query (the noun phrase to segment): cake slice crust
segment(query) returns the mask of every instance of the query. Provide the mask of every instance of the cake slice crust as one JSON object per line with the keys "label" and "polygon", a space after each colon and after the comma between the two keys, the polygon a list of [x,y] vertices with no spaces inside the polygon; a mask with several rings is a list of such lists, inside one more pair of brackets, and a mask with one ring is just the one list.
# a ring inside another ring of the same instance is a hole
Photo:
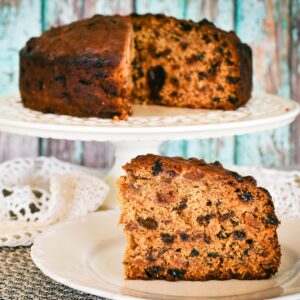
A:
{"label": "cake slice crust", "polygon": [[125,275],[127,279],[201,280],[218,279],[265,279],[276,273],[279,267],[281,254],[276,231],[279,222],[274,211],[274,207],[270,194],[264,189],[256,186],[255,180],[251,177],[243,177],[234,172],[224,169],[220,163],[208,164],[201,160],[194,159],[170,158],[153,155],[139,156],[123,167],[127,174],[119,179],[121,212],[120,223],[124,224],[124,230],[127,240],[127,246],[124,259]]}
{"label": "cake slice crust", "polygon": [[131,65],[132,25],[128,17],[95,15],[94,17],[45,31],[39,38],[30,39],[20,53],[20,90],[24,106],[36,110],[46,113],[63,114],[81,117],[92,117],[126,119],[131,113],[129,102],[131,91]]}

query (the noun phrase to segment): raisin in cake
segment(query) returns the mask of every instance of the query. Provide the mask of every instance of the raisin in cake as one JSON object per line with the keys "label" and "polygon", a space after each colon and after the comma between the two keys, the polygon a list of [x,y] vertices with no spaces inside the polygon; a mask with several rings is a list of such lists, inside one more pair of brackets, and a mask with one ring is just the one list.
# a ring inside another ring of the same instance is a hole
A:
{"label": "raisin in cake", "polygon": [[197,159],[170,158],[148,154],[137,157],[123,167],[127,174],[119,179],[121,212],[120,223],[124,224],[124,229],[127,240],[127,246],[124,259],[125,275],[127,279],[203,280],[216,279],[266,279],[277,272],[280,262],[281,253],[276,231],[279,222],[275,214],[272,199],[267,190],[257,186],[254,178],[248,176],[244,177],[234,172],[224,169],[221,164],[217,162],[209,164]]}
{"label": "raisin in cake", "polygon": [[153,15],[149,14],[141,16],[135,14],[128,16],[97,16],[46,31],[41,37],[30,39],[20,53],[20,90],[24,106],[33,109],[47,113],[64,114],[83,117],[89,116],[125,119],[131,114],[130,103],[146,103],[171,106],[228,110],[235,109],[247,102],[251,95],[252,85],[252,62],[251,49],[240,41],[234,32],[224,32],[206,20],[197,23],[190,21],[180,20],[162,15]]}

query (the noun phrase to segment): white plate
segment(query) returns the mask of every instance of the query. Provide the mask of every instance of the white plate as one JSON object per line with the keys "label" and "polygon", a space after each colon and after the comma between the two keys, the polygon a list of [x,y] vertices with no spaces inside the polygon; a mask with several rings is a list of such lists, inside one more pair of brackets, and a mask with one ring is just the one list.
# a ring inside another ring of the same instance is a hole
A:
{"label": "white plate", "polygon": [[283,253],[281,266],[277,275],[268,280],[248,281],[231,280],[225,281],[190,282],[145,281],[123,280],[122,258],[124,253],[125,245],[121,227],[117,225],[119,212],[114,211],[96,213],[77,220],[55,226],[38,237],[32,248],[31,256],[36,265],[48,276],[61,283],[78,290],[100,296],[115,299],[201,299],[205,298],[214,299],[267,299],[277,297],[281,299],[300,299],[300,219],[296,219],[282,222],[279,231],[279,237]]}
{"label": "white plate", "polygon": [[88,118],[81,118],[42,113],[24,108],[19,96],[0,96],[1,105],[0,130],[12,133],[50,138],[107,141],[153,140],[202,138],[226,136],[255,132],[279,127],[291,123],[299,113],[299,105],[294,101],[290,101],[277,96],[253,92],[253,96],[245,106],[233,111],[224,111],[153,106],[133,105],[133,115],[126,121],[114,121],[110,119]]}

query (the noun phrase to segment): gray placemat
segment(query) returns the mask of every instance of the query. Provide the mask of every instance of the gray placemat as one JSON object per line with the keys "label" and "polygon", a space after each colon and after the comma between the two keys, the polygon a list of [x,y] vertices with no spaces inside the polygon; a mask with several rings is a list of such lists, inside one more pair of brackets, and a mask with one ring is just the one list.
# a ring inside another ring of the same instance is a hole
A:
{"label": "gray placemat", "polygon": [[70,299],[75,300],[80,299],[98,300],[102,298],[80,292],[57,283],[42,273],[34,264],[30,257],[30,247],[5,248],[5,247],[0,249],[0,299],[8,300],[23,299],[51,299],[55,300],[64,299]]}

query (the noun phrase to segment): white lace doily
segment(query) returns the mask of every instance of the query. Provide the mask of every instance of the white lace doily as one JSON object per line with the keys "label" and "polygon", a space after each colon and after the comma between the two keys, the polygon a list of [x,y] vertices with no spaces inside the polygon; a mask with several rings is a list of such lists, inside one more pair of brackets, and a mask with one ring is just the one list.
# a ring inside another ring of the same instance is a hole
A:
{"label": "white lace doily", "polygon": [[250,175],[254,177],[257,181],[257,186],[263,187],[267,189],[270,193],[272,197],[275,207],[279,219],[294,218],[300,218],[300,171],[280,171],[276,170],[251,167],[244,167],[232,166],[228,169],[234,170],[244,176]]}
{"label": "white lace doily", "polygon": [[96,210],[103,202],[109,190],[108,186],[100,179],[88,173],[84,169],[74,165],[60,161],[54,158],[38,157],[40,158],[20,158],[8,161],[0,164],[0,246],[9,246],[30,245],[36,236],[46,228],[52,224],[83,215]]}

